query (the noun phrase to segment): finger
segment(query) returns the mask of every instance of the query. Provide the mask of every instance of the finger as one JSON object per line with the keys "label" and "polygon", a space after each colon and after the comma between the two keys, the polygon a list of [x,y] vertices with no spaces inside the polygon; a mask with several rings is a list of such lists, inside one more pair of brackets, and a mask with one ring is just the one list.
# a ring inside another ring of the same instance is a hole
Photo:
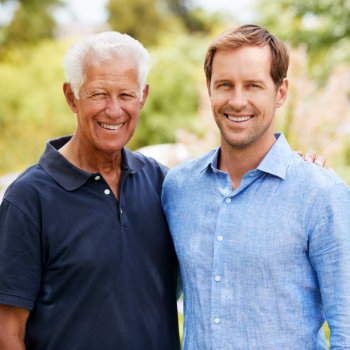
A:
{"label": "finger", "polygon": [[314,163],[312,162],[314,162],[316,158],[316,154],[313,152],[307,152],[304,157],[304,160],[310,162]]}
{"label": "finger", "polygon": [[322,167],[325,167],[326,161],[326,157],[322,155],[318,155],[314,161],[314,164],[318,165]]}

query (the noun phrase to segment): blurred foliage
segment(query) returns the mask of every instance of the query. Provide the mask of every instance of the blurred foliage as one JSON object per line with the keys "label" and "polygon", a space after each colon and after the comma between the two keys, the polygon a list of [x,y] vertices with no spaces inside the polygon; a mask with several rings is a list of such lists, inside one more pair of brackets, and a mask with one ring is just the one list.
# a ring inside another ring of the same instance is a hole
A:
{"label": "blurred foliage", "polygon": [[190,8],[189,0],[128,0],[128,6],[125,6],[125,0],[109,0],[107,6],[109,13],[109,17],[108,22],[112,29],[129,34],[139,40],[147,47],[159,44],[162,37],[168,33],[181,32],[209,34],[220,22],[220,14],[209,14],[199,8]]}
{"label": "blurred foliage", "polygon": [[46,38],[52,38],[56,24],[52,16],[52,12],[54,8],[62,4],[62,0],[0,0],[0,3],[17,3],[18,7],[11,22],[6,26],[0,26],[0,53],[3,52],[5,47],[27,43],[35,43]]}
{"label": "blurred foliage", "polygon": [[328,326],[328,324],[329,323],[325,322],[322,327],[325,334],[326,339],[328,348],[330,347],[329,339],[330,335],[330,330]]}
{"label": "blurred foliage", "polygon": [[310,58],[309,67],[312,74],[319,81],[324,83],[332,69],[341,62],[350,61],[350,4],[349,0],[258,0],[257,5],[257,12],[259,24],[267,27],[275,34],[294,47],[305,44]]}
{"label": "blurred foliage", "polygon": [[37,161],[44,148],[47,139],[72,132],[74,125],[74,116],[69,114],[69,110],[66,106],[62,89],[62,83],[64,79],[61,61],[67,46],[67,44],[50,41],[44,41],[33,49],[29,47],[20,49],[14,48],[7,52],[6,58],[0,63],[0,88],[2,92],[0,96],[0,151],[2,160],[0,164],[0,173],[11,172],[21,170],[30,164]]}
{"label": "blurred foliage", "polygon": [[215,25],[220,22],[220,16],[217,14],[209,14],[204,11],[200,8],[193,5],[193,1],[189,0],[163,0],[163,5],[172,15],[180,20],[188,33],[194,33],[198,32],[203,33],[210,33]]}
{"label": "blurred foliage", "polygon": [[128,0],[128,6],[125,6],[125,0],[109,0],[107,7],[109,11],[109,17],[108,22],[112,29],[121,32],[126,33],[137,39],[146,46],[152,45],[158,43],[158,33],[165,29],[166,22],[158,8],[157,4],[158,0]]}

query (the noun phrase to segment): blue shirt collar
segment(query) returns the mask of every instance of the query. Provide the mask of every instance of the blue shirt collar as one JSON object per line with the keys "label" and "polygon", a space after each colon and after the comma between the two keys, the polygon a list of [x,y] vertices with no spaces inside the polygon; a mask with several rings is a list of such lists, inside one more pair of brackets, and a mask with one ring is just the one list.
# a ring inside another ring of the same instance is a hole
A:
{"label": "blue shirt collar", "polygon": [[[65,136],[48,141],[44,152],[39,161],[39,165],[63,188],[68,191],[73,191],[84,185],[92,176],[96,176],[97,174],[87,172],[75,166],[66,159],[58,150],[60,148],[70,140],[72,136]],[[122,168],[123,172],[131,173],[135,173],[144,167],[144,162],[135,156],[132,152],[125,148],[122,148]]]}
{"label": "blue shirt collar", "polygon": [[[282,133],[275,133],[276,141],[269,151],[258,166],[257,170],[276,176],[282,179],[285,179],[287,170],[289,166],[291,159],[294,154],[289,145],[285,137]],[[210,167],[215,172],[218,168],[218,163],[221,151],[221,147],[219,147],[211,153],[201,170],[202,171]]]}

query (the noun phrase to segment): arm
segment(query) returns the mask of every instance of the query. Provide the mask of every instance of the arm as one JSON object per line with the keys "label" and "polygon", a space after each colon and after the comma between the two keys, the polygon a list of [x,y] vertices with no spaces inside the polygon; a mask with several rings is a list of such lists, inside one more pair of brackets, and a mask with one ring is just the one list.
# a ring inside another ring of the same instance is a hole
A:
{"label": "arm", "polygon": [[310,238],[309,245],[309,257],[315,271],[316,271],[319,283],[323,308],[330,330],[330,349],[350,349],[350,190],[343,184],[338,184],[323,191],[320,199],[321,205],[316,204],[319,215]]}
{"label": "arm", "polygon": [[0,350],[25,350],[25,345],[24,341],[25,335],[25,330],[26,324],[30,311],[26,309],[5,305],[0,305]]}

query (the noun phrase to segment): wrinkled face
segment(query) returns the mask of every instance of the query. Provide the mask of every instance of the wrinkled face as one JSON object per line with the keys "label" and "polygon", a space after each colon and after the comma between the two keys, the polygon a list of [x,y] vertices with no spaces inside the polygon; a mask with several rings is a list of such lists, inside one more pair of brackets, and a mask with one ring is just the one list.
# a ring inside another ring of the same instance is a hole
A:
{"label": "wrinkled face", "polygon": [[119,152],[131,138],[137,125],[140,111],[146,100],[148,91],[148,86],[145,87],[142,101],[140,86],[138,81],[137,68],[136,64],[132,59],[117,57],[110,61],[99,62],[94,65],[87,66],[86,72],[86,79],[79,91],[79,99],[76,99],[72,93],[66,94],[67,99],[73,112],[77,114],[77,120],[78,124],[76,132],[81,146],[85,149],[94,152],[99,151],[110,153]]}
{"label": "wrinkled face", "polygon": [[214,118],[220,130],[222,145],[230,148],[239,149],[245,148],[257,142],[263,147],[270,143],[274,134],[273,120],[276,108],[282,106],[287,96],[288,82],[285,80],[280,87],[276,87],[270,75],[271,59],[272,55],[269,46],[245,46],[225,52],[219,52],[215,54],[212,67],[212,75],[210,85],[208,82],[208,89]]}

